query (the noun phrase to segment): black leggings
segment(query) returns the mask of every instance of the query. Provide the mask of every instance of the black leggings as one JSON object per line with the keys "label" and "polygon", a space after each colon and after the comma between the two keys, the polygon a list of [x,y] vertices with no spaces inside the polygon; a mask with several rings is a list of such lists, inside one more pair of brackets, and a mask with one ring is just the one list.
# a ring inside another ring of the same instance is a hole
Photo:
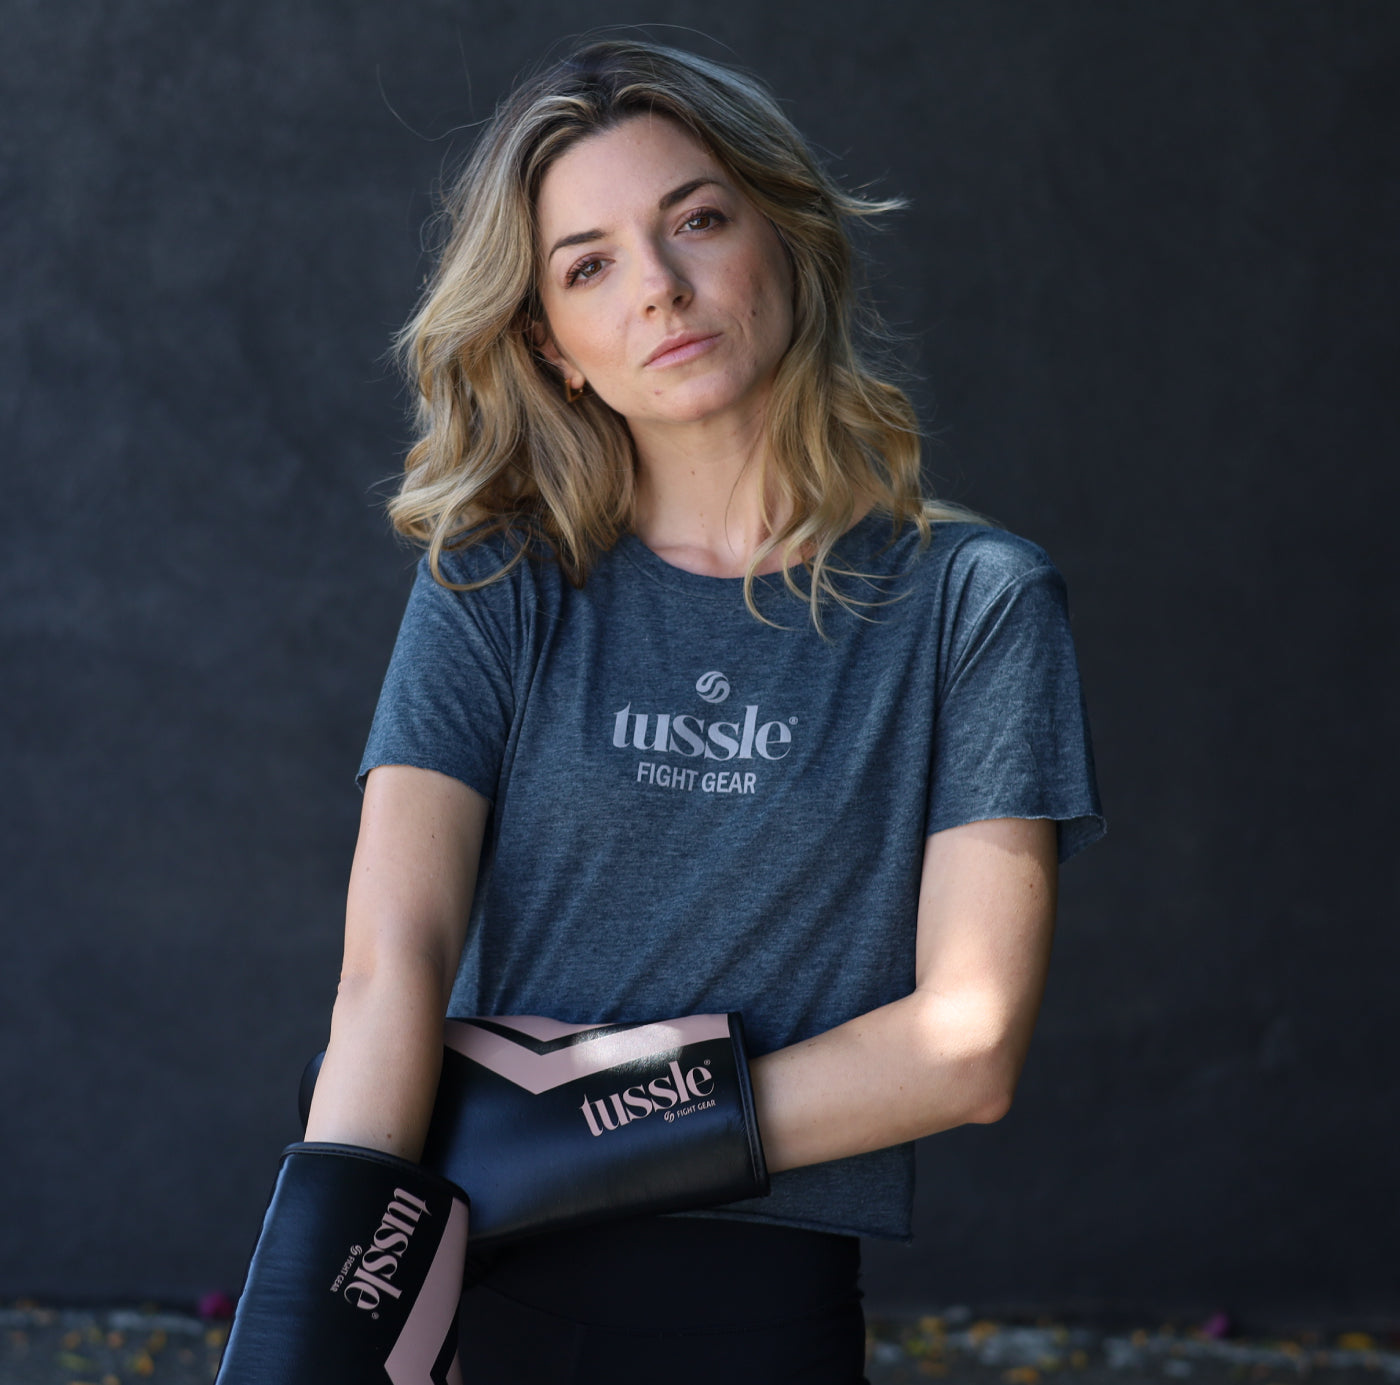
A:
{"label": "black leggings", "polygon": [[480,1283],[463,1295],[460,1337],[464,1385],[703,1385],[862,1385],[865,1340],[857,1238],[728,1219],[649,1217],[533,1239],[497,1252]]}

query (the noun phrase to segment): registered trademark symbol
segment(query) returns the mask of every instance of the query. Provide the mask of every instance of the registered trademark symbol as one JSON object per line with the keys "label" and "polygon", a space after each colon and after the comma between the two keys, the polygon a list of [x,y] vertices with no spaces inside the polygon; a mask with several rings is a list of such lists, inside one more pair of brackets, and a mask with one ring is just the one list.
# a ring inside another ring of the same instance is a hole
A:
{"label": "registered trademark symbol", "polygon": [[792,716],[788,718],[789,725],[794,725],[798,723],[798,717]]}
{"label": "registered trademark symbol", "polygon": [[377,1311],[371,1312],[371,1318],[376,1320],[380,1317]]}

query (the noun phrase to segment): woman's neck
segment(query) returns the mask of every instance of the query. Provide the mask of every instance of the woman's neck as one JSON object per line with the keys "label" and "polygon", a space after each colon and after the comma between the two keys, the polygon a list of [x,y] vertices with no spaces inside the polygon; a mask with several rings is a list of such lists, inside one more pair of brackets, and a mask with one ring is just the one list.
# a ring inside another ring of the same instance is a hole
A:
{"label": "woman's neck", "polygon": [[[637,436],[638,468],[632,529],[646,546],[673,566],[705,576],[736,577],[744,575],[755,551],[773,532],[764,522],[760,482],[764,469],[763,436],[716,436],[694,429],[670,437]],[[784,523],[788,512],[769,503],[768,518],[774,529]],[[781,554],[774,553],[760,565],[759,572],[778,571],[782,566]]]}

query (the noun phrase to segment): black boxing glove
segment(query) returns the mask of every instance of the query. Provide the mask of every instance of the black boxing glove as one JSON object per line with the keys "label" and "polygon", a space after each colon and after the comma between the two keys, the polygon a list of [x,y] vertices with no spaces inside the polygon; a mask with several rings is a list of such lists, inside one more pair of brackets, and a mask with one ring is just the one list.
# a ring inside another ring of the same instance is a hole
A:
{"label": "black boxing glove", "polygon": [[[467,1191],[471,1201],[473,1249],[482,1249],[536,1232],[632,1215],[687,1210],[768,1194],[770,1185],[754,1109],[740,1015],[735,1012],[640,1024],[572,1025],[541,1017],[485,1017],[446,1021],[442,1074],[422,1162]],[[321,1054],[302,1078],[301,1109],[305,1121]]]}
{"label": "black boxing glove", "polygon": [[435,1173],[395,1156],[353,1146],[299,1142],[285,1150],[215,1385],[441,1385],[458,1382],[456,1318],[467,1243],[468,1204],[460,1189]]}

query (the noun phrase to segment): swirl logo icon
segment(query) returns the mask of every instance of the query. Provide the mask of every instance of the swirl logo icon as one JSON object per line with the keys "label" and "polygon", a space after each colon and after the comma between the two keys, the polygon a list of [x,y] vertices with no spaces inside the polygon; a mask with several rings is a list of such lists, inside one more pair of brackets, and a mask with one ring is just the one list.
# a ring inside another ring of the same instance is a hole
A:
{"label": "swirl logo icon", "polygon": [[708,703],[719,703],[727,699],[731,690],[727,679],[720,671],[711,671],[703,674],[697,681],[695,688],[697,693]]}

